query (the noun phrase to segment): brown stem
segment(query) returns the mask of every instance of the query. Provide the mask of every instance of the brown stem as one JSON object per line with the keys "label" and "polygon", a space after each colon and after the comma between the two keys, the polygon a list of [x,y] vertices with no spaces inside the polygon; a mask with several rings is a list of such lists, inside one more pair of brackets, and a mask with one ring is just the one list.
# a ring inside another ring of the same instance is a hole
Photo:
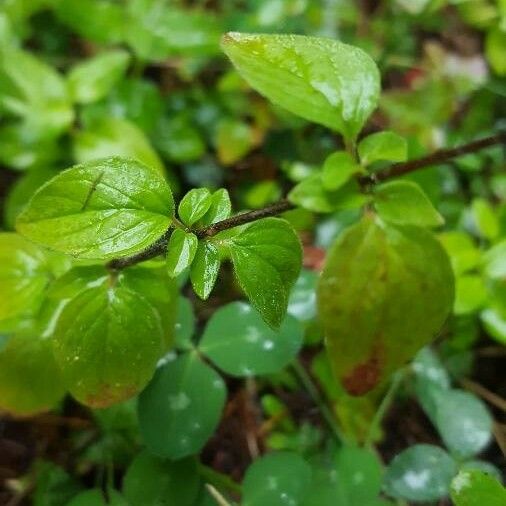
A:
{"label": "brown stem", "polygon": [[[365,176],[359,179],[361,186],[365,187],[375,183],[381,182],[425,168],[446,162],[454,158],[481,150],[494,145],[506,144],[506,130],[495,135],[452,148],[438,150],[427,156],[406,162],[394,164],[379,173]],[[284,212],[295,208],[294,204],[283,198],[278,202],[264,208],[243,213],[221,221],[197,231],[196,235],[200,238],[206,238],[211,237],[222,231],[242,225],[250,223],[265,217],[276,216]],[[162,237],[147,249],[135,255],[110,261],[107,265],[108,269],[116,270],[125,268],[156,257],[165,253],[171,230],[170,228]]]}

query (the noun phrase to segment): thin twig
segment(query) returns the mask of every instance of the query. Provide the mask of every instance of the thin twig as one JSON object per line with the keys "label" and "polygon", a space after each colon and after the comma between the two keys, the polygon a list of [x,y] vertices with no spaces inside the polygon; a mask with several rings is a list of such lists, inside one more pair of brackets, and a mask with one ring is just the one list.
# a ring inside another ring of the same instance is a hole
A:
{"label": "thin twig", "polygon": [[[496,145],[506,144],[506,131],[492,136],[468,143],[454,148],[438,150],[431,154],[421,158],[402,163],[393,164],[388,168],[378,173],[360,177],[359,182],[363,188],[379,182],[381,182],[431,166],[447,162],[451,159]],[[264,208],[239,214],[211,225],[195,232],[199,238],[207,238],[215,235],[222,231],[253,222],[266,217],[276,216],[297,207],[285,199]],[[162,237],[147,249],[134,255],[110,261],[106,266],[112,270],[119,270],[156,257],[165,253],[172,228],[171,226]]]}

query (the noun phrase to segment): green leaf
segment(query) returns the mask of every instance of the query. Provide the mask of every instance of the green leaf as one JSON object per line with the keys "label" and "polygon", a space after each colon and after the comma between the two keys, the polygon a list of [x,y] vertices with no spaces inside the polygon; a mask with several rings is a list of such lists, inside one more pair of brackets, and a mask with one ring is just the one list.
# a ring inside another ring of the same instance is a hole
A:
{"label": "green leaf", "polygon": [[504,28],[504,21],[501,28],[500,25],[488,31],[485,41],[485,50],[487,58],[491,66],[496,73],[501,76],[506,75],[506,64],[504,60],[504,55],[506,51],[506,38]]}
{"label": "green leaf", "polygon": [[240,302],[235,302],[222,307],[215,312],[207,324],[199,346],[200,351],[205,355],[221,369],[228,374],[241,377],[254,375],[271,374],[279,371],[284,367],[296,356],[302,345],[303,337],[303,329],[299,322],[291,316],[286,317],[279,330],[275,331],[265,324],[257,312],[250,305]]}
{"label": "green leaf", "polygon": [[454,303],[454,312],[458,315],[473,312],[481,308],[486,303],[487,297],[487,290],[483,278],[478,275],[468,274],[456,278],[456,295]]}
{"label": "green leaf", "polygon": [[114,86],[123,76],[128,66],[130,58],[129,53],[123,50],[110,50],[99,54],[87,60],[82,61],[72,68],[67,78],[69,91],[71,96],[74,101],[81,104],[85,104],[93,102],[105,97]]}
{"label": "green leaf", "polygon": [[174,210],[174,204],[170,189],[162,177],[151,169],[133,160],[113,157],[72,167],[49,181],[37,191],[17,220],[18,231],[30,239],[55,250],[82,258],[106,259],[141,251],[160,238],[170,225]]}
{"label": "green leaf", "polygon": [[503,506],[506,502],[506,490],[497,479],[483,472],[475,470],[462,470],[453,480],[451,484],[451,497],[456,506]]}
{"label": "green leaf", "polygon": [[437,396],[435,413],[434,418],[436,426],[446,446],[452,454],[461,459],[469,458],[481,452],[490,442],[492,435],[492,419],[484,403],[478,398],[470,393],[459,390],[447,390],[442,392]]}
{"label": "green leaf", "polygon": [[216,372],[201,361],[195,353],[187,353],[175,359],[170,355],[167,363],[158,369],[153,379],[139,397],[138,412],[141,435],[150,452],[159,456],[177,459],[198,453],[216,429],[225,403],[226,391],[224,382]]}
{"label": "green leaf", "polygon": [[184,297],[180,297],[179,299],[177,320],[175,327],[175,344],[178,349],[187,350],[191,350],[193,347],[192,338],[194,334],[196,326],[196,318],[192,304],[188,298]]}
{"label": "green leaf", "polygon": [[487,332],[494,338],[499,342],[506,345],[506,311],[499,308],[488,308],[481,312],[480,316],[483,323]]}
{"label": "green leaf", "polygon": [[190,458],[174,462],[167,461],[150,455],[145,451],[136,457],[127,470],[123,483],[123,494],[131,506],[138,506],[143,505],[147,506],[164,505],[193,506],[200,489],[200,480],[197,472],[195,460]]}
{"label": "green leaf", "polygon": [[384,483],[386,492],[391,496],[411,501],[423,502],[436,501],[448,495],[451,482],[457,472],[456,464],[448,454],[439,447],[423,444],[419,444],[411,447],[397,455],[389,465],[386,472]]}
{"label": "green leaf", "polygon": [[503,280],[506,276],[506,238],[498,243],[486,252],[483,258],[483,261],[486,275],[493,280]]}
{"label": "green leaf", "polygon": [[178,215],[185,225],[190,226],[194,224],[204,216],[212,205],[212,196],[210,191],[206,188],[196,188],[189,191],[180,202],[178,208]]}
{"label": "green leaf", "polygon": [[498,237],[500,230],[500,225],[499,220],[490,204],[486,200],[479,198],[473,199],[472,206],[471,205],[473,219],[479,235],[489,240],[493,240]]}
{"label": "green leaf", "polygon": [[170,238],[167,249],[166,264],[167,270],[170,277],[176,277],[192,264],[198,245],[198,239],[196,235],[185,231],[181,229],[175,229]]}
{"label": "green leaf", "polygon": [[141,59],[152,61],[162,60],[171,55],[186,55],[190,56],[211,55],[218,53],[219,47],[219,37],[223,30],[215,16],[207,11],[191,11],[179,9],[172,5],[168,6],[166,0],[129,0],[128,9],[129,18],[126,27],[126,40]]}
{"label": "green leaf", "polygon": [[394,371],[414,356],[418,350],[434,339],[449,314],[453,304],[454,284],[450,263],[442,247],[429,231],[416,227],[394,227],[377,224],[373,216],[366,216],[358,223],[342,233],[329,252],[318,288],[318,309],[326,340],[327,351],[335,373],[349,394],[357,395],[365,394],[386,379]]}
{"label": "green leaf", "polygon": [[355,175],[363,171],[359,164],[358,164],[349,153],[342,151],[337,151],[327,157],[324,163],[321,177],[324,189],[332,191],[338,190],[340,188],[345,184]]}
{"label": "green leaf", "polygon": [[380,77],[376,65],[370,57],[360,49],[331,39],[293,35],[264,35],[229,33],[222,38],[222,48],[240,73],[252,87],[276,104],[305,119],[323,125],[339,132],[347,139],[355,139],[377,104],[380,90]]}
{"label": "green leaf", "polygon": [[109,281],[80,292],[63,308],[55,329],[54,344],[55,357],[62,372],[65,384],[76,399],[85,404],[94,407],[104,407],[132,397],[142,389],[150,379],[163,349],[163,330],[160,317],[157,311],[142,295]]}
{"label": "green leaf", "polygon": [[381,161],[385,160],[395,162],[405,161],[407,158],[407,143],[406,139],[393,132],[387,131],[383,131],[368,136],[360,141],[358,148],[358,152],[361,163],[365,166],[377,161]]}
{"label": "green leaf", "polygon": [[254,461],[247,471],[243,483],[243,506],[279,506],[283,504],[294,506],[300,506],[308,491],[311,480],[311,468],[301,457],[294,453],[280,452],[266,455]]}
{"label": "green leaf", "polygon": [[211,204],[208,210],[201,220],[201,224],[204,226],[208,226],[215,223],[226,219],[230,217],[232,209],[230,197],[228,191],[222,188],[213,193],[212,196]]}
{"label": "green leaf", "polygon": [[55,274],[59,274],[67,268],[67,261],[53,254],[44,251],[17,234],[13,233],[0,233],[0,321],[25,316],[33,315],[39,307],[42,300],[43,292]]}
{"label": "green leaf", "polygon": [[416,225],[422,227],[437,227],[444,224],[444,219],[437,211],[419,185],[413,182],[407,181],[392,181],[378,186],[374,192],[374,204],[377,211],[381,218],[390,223],[401,225]]}
{"label": "green leaf", "polygon": [[160,318],[164,333],[164,351],[169,350],[174,345],[175,339],[175,329],[178,311],[179,295],[179,290],[176,281],[168,277],[166,269],[161,266],[146,267],[142,265],[138,265],[121,271],[121,273],[118,278],[118,283],[130,290],[142,295],[157,311]]}
{"label": "green leaf", "polygon": [[65,392],[60,372],[54,358],[51,339],[41,337],[37,330],[31,328],[22,331],[9,338],[6,345],[0,349],[0,408],[17,415],[30,415],[53,408],[63,397]]}
{"label": "green leaf", "polygon": [[456,275],[459,275],[473,269],[479,265],[481,253],[472,240],[471,236],[463,232],[457,231],[449,231],[438,235],[438,238],[449,255],[452,267]]}
{"label": "green leaf", "polygon": [[230,243],[231,255],[237,277],[241,286],[255,309],[259,312],[266,323],[272,327],[279,327],[286,312],[289,294],[299,274],[302,262],[302,254],[300,242],[295,232],[286,221],[275,218],[265,218],[254,223],[249,226],[237,236],[233,237]]}
{"label": "green leaf", "polygon": [[215,135],[214,142],[217,152],[219,161],[225,165],[232,165],[240,160],[252,149],[254,142],[254,132],[252,127],[247,123],[241,120],[226,118],[220,121],[217,125]]}
{"label": "green leaf", "polygon": [[221,263],[219,251],[217,247],[212,242],[203,240],[199,242],[195,257],[190,270],[190,277],[193,288],[195,292],[201,299],[206,300],[209,296],[216,282]]}
{"label": "green leaf", "polygon": [[70,125],[74,118],[74,113],[69,100],[64,79],[57,71],[28,52],[18,49],[11,48],[0,51],[0,109],[4,109],[15,115],[23,118],[29,130],[36,132],[47,138],[57,136]]}
{"label": "green leaf", "polygon": [[308,210],[319,213],[328,213],[339,210],[350,208],[356,208],[360,207],[368,202],[369,197],[359,192],[360,188],[356,181],[350,181],[343,186],[333,191],[326,190],[324,187],[321,174],[315,174],[308,177],[299,183],[292,189],[288,195],[288,199],[293,203]]}
{"label": "green leaf", "polygon": [[93,123],[89,128],[79,131],[74,138],[74,155],[78,163],[84,163],[106,157],[115,156],[134,159],[157,171],[162,174],[166,173],[163,163],[145,135],[135,124],[125,119],[111,118],[103,118]]}

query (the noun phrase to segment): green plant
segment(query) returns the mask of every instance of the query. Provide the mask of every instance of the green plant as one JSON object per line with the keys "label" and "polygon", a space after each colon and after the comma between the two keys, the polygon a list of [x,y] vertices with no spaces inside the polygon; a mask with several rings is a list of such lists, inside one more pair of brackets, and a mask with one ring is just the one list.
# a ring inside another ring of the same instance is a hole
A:
{"label": "green plant", "polygon": [[[291,179],[295,183],[284,199],[240,213],[233,212],[229,191],[215,184],[196,187],[181,195],[177,179],[159,158],[188,162],[199,159],[206,146],[188,117],[156,118],[160,98],[147,82],[124,77],[131,55],[116,48],[73,65],[65,78],[13,43],[1,50],[0,101],[10,120],[0,134],[14,151],[0,151],[4,163],[20,170],[62,157],[57,141],[79,115],[80,127],[71,140],[76,164],[61,172],[28,173],[11,194],[6,219],[18,231],[0,233],[0,329],[7,337],[0,350],[0,406],[16,414],[29,415],[57,406],[67,392],[81,403],[96,409],[100,432],[96,450],[117,458],[116,419],[136,410],[135,421],[121,428],[127,447],[137,444],[134,434],[139,433],[145,449],[129,464],[120,494],[110,473],[103,487],[77,494],[68,504],[173,504],[184,505],[231,504],[242,493],[242,506],[394,504],[380,494],[399,500],[434,501],[451,494],[457,506],[471,504],[466,484],[477,494],[502,494],[502,487],[477,469],[496,474],[495,468],[474,458],[491,440],[492,422],[486,406],[474,395],[452,387],[446,371],[428,345],[463,315],[478,315],[492,337],[504,343],[504,238],[500,212],[479,197],[469,207],[481,242],[477,247],[469,235],[452,230],[434,234],[446,221],[421,185],[406,176],[506,143],[504,131],[408,160],[409,141],[395,131],[363,132],[380,99],[380,72],[364,50],[331,39],[291,35],[254,35],[235,33],[224,35],[221,46],[245,82],[279,107],[341,135],[343,142]],[[280,452],[264,456],[249,467],[242,486],[196,461],[196,456],[216,430],[227,398],[226,376],[247,379],[254,375],[275,383],[298,381],[307,390],[328,426],[324,429],[296,428],[279,398],[264,398],[265,409],[286,424],[268,443]],[[132,1],[124,12],[116,2],[89,2],[88,9],[78,9],[73,2],[56,2],[56,16],[93,41],[126,42],[134,52],[137,66],[167,54],[189,53],[196,58],[217,54],[218,22],[196,12],[186,16],[176,8],[165,13],[157,31],[147,21],[155,2]],[[393,397],[402,387],[411,388],[448,450],[432,445],[415,445],[398,454],[384,471],[371,447],[380,435],[382,419]],[[330,247],[321,277],[302,270],[303,251],[296,227],[296,215],[349,213],[349,224]],[[197,328],[191,303],[180,291],[188,281],[199,300],[208,301],[223,271],[230,263],[245,301],[222,302]],[[215,138],[222,163],[231,164],[254,146],[254,127],[223,115]],[[304,343],[311,345],[311,331],[327,350],[315,357],[311,370],[322,386],[323,396],[298,358]],[[180,42],[181,34],[164,32],[166,25],[198,30],[194,45]],[[339,420],[346,420],[345,410],[356,411],[364,420],[338,424],[329,404],[340,398]],[[107,9],[106,28],[87,21],[95,9]],[[126,105],[128,119],[106,117],[116,102]],[[323,431],[332,435],[317,452]],[[145,105],[137,111],[132,99],[139,97]],[[447,347],[466,347],[453,338]],[[123,34],[123,16],[132,23]],[[34,75],[33,86],[27,86],[26,74]],[[467,421],[464,438],[458,421]],[[233,146],[224,146],[233,131]]]}

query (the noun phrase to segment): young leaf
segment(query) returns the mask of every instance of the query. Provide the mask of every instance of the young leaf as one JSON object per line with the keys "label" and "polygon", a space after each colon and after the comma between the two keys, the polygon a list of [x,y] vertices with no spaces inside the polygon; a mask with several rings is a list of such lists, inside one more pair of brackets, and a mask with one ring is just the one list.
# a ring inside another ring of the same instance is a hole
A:
{"label": "young leaf", "polygon": [[23,331],[8,338],[7,344],[0,349],[0,408],[18,415],[31,415],[52,408],[64,397],[65,391],[60,372],[53,356],[52,344],[50,340],[42,337],[35,330],[31,329]]}
{"label": "young leaf", "polygon": [[178,215],[185,225],[190,226],[197,222],[199,220],[207,213],[213,202],[211,192],[206,188],[197,188],[189,191],[180,202],[178,208]]}
{"label": "young leaf", "polygon": [[127,68],[130,58],[129,53],[123,50],[111,50],[99,54],[88,60],[84,60],[72,68],[67,78],[70,94],[73,100],[78,103],[85,104],[99,100],[108,94],[108,93],[124,74]]}
{"label": "young leaf", "polygon": [[142,296],[119,285],[109,286],[107,282],[102,285],[79,292],[64,308],[57,322],[54,339],[54,351],[57,362],[62,372],[65,384],[76,399],[85,404],[94,407],[104,407],[129,398],[139,392],[151,378],[158,360],[163,350],[163,331],[159,314],[153,306]]}
{"label": "young leaf", "polygon": [[348,183],[334,191],[326,190],[323,183],[321,174],[315,174],[308,177],[295,186],[288,195],[288,199],[293,203],[308,210],[319,213],[329,213],[338,210],[350,208],[358,208],[368,202],[369,197],[361,193],[358,185],[356,181],[348,181]]}
{"label": "young leaf", "polygon": [[311,468],[298,454],[286,452],[280,452],[266,455],[254,461],[247,471],[243,483],[243,506],[277,506],[282,504],[300,506],[308,492],[311,481]]}
{"label": "young leaf", "polygon": [[133,461],[126,472],[123,483],[123,493],[129,504],[133,506],[138,505],[162,505],[193,506],[199,492],[200,482],[194,459],[186,459],[175,462],[164,460],[150,455],[146,452],[141,452]]}
{"label": "young leaf", "polygon": [[360,49],[331,39],[294,35],[264,35],[229,33],[222,38],[222,48],[240,73],[252,87],[273,102],[306,119],[338,131],[347,139],[355,139],[377,104],[380,88],[380,79],[378,70],[372,59]]}
{"label": "young leaf", "polygon": [[75,166],[64,171],[41,187],[35,194],[17,220],[17,229],[26,237],[52,249],[82,258],[97,259],[107,259],[140,251],[154,242],[167,230],[174,212],[174,205],[171,191],[164,179],[154,171],[134,160],[113,157]]}
{"label": "young leaf", "polygon": [[506,490],[497,479],[483,472],[476,470],[462,470],[453,480],[451,484],[451,497],[456,506],[503,506],[506,502]]}
{"label": "young leaf", "polygon": [[51,278],[51,274],[45,254],[42,250],[19,235],[14,233],[0,233],[0,321],[18,317],[32,313],[39,305],[42,299],[42,295]]}
{"label": "young leaf", "polygon": [[411,447],[397,455],[389,465],[385,477],[385,489],[388,494],[394,497],[417,502],[427,502],[436,501],[448,495],[451,482],[457,472],[457,467],[454,461],[445,451],[438,447],[424,444],[420,444]]}
{"label": "young leaf", "polygon": [[387,131],[383,131],[368,136],[359,142],[358,151],[361,163],[365,166],[369,165],[374,162],[384,160],[395,162],[405,161],[407,158],[407,144],[406,139],[393,132]]}
{"label": "young leaf", "polygon": [[401,225],[416,225],[422,227],[436,227],[444,224],[444,219],[437,211],[419,185],[413,182],[407,181],[392,181],[378,186],[375,190],[374,195],[374,204],[377,211],[381,218],[390,223]]}
{"label": "young leaf", "polygon": [[201,222],[204,227],[226,219],[230,216],[232,208],[229,194],[227,190],[222,188],[212,193],[212,198],[211,205],[205,215],[202,217]]}
{"label": "young leaf", "polygon": [[402,227],[380,226],[370,215],[342,234],[329,252],[318,288],[318,309],[326,340],[327,351],[335,373],[347,391],[354,395],[363,395],[372,389],[413,356],[421,348],[433,339],[442,326],[452,308],[454,292],[454,283],[450,263],[443,249],[430,232],[418,227]]}
{"label": "young leaf", "polygon": [[242,288],[253,305],[259,312],[266,323],[272,327],[276,328],[280,326],[286,312],[290,290],[294,284],[299,274],[302,262],[302,254],[300,242],[295,232],[286,221],[276,218],[265,218],[254,223],[232,239],[230,243],[230,249],[236,275]]}
{"label": "young leaf", "polygon": [[145,134],[133,123],[125,119],[111,118],[102,118],[85,129],[81,130],[75,135],[73,148],[76,160],[80,163],[95,161],[100,158],[115,156],[133,159],[153,169],[163,175],[166,173],[164,165]]}
{"label": "young leaf", "polygon": [[190,270],[190,277],[193,288],[195,292],[201,299],[206,300],[209,296],[216,282],[221,263],[220,255],[218,249],[212,242],[203,240],[199,242],[195,257]]}
{"label": "young leaf", "polygon": [[478,398],[470,393],[458,390],[447,390],[442,392],[437,396],[435,413],[434,418],[436,426],[446,446],[452,454],[461,459],[472,457],[482,451],[490,442],[492,435],[492,419],[484,403]]}
{"label": "young leaf", "polygon": [[176,277],[192,264],[194,258],[198,247],[198,239],[195,234],[187,232],[181,229],[176,229],[172,234],[169,241],[167,250],[166,265],[169,276],[173,278]]}
{"label": "young leaf", "polygon": [[226,391],[224,382],[216,372],[201,361],[195,353],[187,353],[174,360],[174,358],[158,369],[153,379],[139,397],[138,412],[141,434],[146,445],[150,452],[159,456],[177,459],[198,453],[213,433],[219,421],[225,403]]}
{"label": "young leaf", "polygon": [[325,190],[334,191],[339,189],[351,179],[354,175],[364,171],[348,152],[341,151],[337,151],[326,158],[323,167],[321,178]]}
{"label": "young leaf", "polygon": [[214,313],[207,325],[199,345],[200,351],[209,358],[221,369],[227,373],[238,377],[276,373],[284,367],[296,356],[302,345],[303,335],[303,329],[299,322],[291,316],[287,316],[277,332],[267,326],[256,311],[250,305],[240,302],[234,302],[219,309]]}

